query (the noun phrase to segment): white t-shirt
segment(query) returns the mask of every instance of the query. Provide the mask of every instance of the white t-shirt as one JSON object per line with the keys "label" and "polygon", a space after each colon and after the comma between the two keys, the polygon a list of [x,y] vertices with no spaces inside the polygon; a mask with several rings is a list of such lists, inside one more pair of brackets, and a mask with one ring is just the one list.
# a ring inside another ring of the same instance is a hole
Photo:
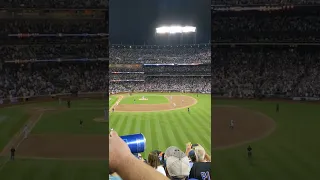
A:
{"label": "white t-shirt", "polygon": [[163,166],[158,166],[156,170],[165,176],[166,176],[166,174]]}

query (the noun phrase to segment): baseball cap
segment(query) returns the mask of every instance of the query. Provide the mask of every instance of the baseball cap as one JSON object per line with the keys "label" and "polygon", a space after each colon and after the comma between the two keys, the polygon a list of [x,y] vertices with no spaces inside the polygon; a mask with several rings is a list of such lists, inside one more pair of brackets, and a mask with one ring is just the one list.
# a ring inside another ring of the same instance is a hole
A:
{"label": "baseball cap", "polygon": [[188,156],[190,157],[195,156],[195,152],[196,151],[192,150],[190,152],[189,150]]}
{"label": "baseball cap", "polygon": [[185,153],[180,150],[180,149],[174,146],[172,146],[166,149],[168,150],[165,151],[166,161],[166,167],[168,172],[171,177],[184,177],[189,176],[190,170],[189,164],[189,160]]}

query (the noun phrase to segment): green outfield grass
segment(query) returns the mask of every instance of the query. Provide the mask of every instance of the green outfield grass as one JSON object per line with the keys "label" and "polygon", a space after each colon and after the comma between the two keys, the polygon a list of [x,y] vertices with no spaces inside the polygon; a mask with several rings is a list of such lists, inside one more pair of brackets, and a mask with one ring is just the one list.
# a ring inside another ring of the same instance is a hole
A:
{"label": "green outfield grass", "polygon": [[[108,166],[106,161],[91,161],[87,160],[79,161],[53,160],[20,159],[18,158],[14,161],[7,161],[8,157],[0,157],[0,180],[23,180],[27,179],[38,180],[54,180],[58,179],[79,180],[102,180],[108,178]],[[103,100],[86,100],[71,101],[71,108],[60,112],[45,112],[40,120],[30,134],[38,133],[44,134],[47,133],[94,134],[104,134],[108,133],[108,123],[100,123],[93,121],[94,118],[103,117],[105,108],[108,110],[109,101],[107,99]],[[17,106],[9,108],[0,108],[0,115],[7,118],[0,123],[0,149],[2,149],[9,141],[13,136],[23,125],[27,121],[29,117],[25,112],[25,106]],[[66,107],[66,101],[59,105],[59,101],[54,102],[33,104],[26,106],[31,107]],[[79,121],[81,118],[84,122],[84,126],[79,129]],[[19,148],[16,153],[19,154]]]}
{"label": "green outfield grass", "polygon": [[0,152],[8,142],[10,138],[14,136],[14,135],[26,122],[28,118],[28,116],[26,112],[21,108],[19,107],[15,107],[17,108],[0,108],[0,120],[1,118],[0,127]]}
{"label": "green outfield grass", "polygon": [[108,163],[101,161],[73,161],[51,160],[38,160],[16,159],[18,160],[8,162],[0,171],[0,179],[7,180],[24,180],[28,179],[33,180],[102,180],[108,178]]}
{"label": "green outfield grass", "polygon": [[110,109],[112,105],[115,104],[118,99],[116,96],[113,96],[109,98],[109,107]]}
{"label": "green outfield grass", "polygon": [[[60,133],[64,134],[68,133],[77,134],[104,134],[108,133],[108,123],[98,123],[92,120],[98,117],[104,117],[104,109],[91,110],[93,109],[83,110],[72,110],[72,109],[68,111],[58,112],[48,112],[43,115],[41,119],[34,128],[31,133],[39,134],[54,133]],[[84,122],[84,126],[80,128],[79,123],[80,119]]]}
{"label": "green outfield grass", "polygon": [[273,134],[266,138],[249,144],[253,149],[253,158],[251,162],[247,158],[246,149],[248,144],[241,146],[225,150],[214,150],[212,155],[213,163],[213,179],[222,180],[282,180],[286,179],[295,180],[311,180],[320,179],[320,145],[319,140],[320,114],[319,105],[298,103],[280,103],[280,113],[275,112],[276,102],[252,101],[244,101],[219,100],[212,102],[216,105],[234,105],[252,109],[263,113],[274,119],[277,124],[277,128]]}
{"label": "green outfield grass", "polygon": [[[156,112],[115,112],[110,114],[110,122],[109,124],[110,128],[114,128],[120,135],[124,135],[138,133],[143,133],[147,140],[147,146],[146,153],[143,153],[144,158],[150,152],[157,149],[164,151],[170,146],[177,146],[183,150],[185,150],[185,145],[187,142],[198,143],[202,145],[209,154],[211,151],[211,101],[210,95],[201,94],[197,98],[195,94],[187,94],[199,100],[197,104],[191,107],[190,108],[192,113],[188,114],[187,109],[182,109],[170,111]],[[159,97],[163,97],[167,94],[138,94],[134,97],[142,97],[143,95],[148,98]],[[158,102],[163,104],[163,101]]]}
{"label": "green outfield grass", "polygon": [[[168,99],[164,96],[160,95],[161,96],[158,96],[150,94],[135,94],[137,95],[128,96],[121,100],[119,104],[164,104],[169,103]],[[143,96],[149,100],[140,100]]]}

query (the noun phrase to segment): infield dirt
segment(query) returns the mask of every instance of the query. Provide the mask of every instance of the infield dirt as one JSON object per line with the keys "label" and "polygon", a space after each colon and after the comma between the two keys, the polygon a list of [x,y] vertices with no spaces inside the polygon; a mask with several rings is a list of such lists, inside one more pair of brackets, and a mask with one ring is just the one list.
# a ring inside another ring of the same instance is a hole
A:
{"label": "infield dirt", "polygon": [[[116,106],[114,106],[115,112],[144,112],[161,111],[172,110],[190,107],[191,106],[197,103],[197,100],[189,96],[165,96],[169,101],[169,103],[163,104],[120,104]],[[175,104],[176,106],[173,105]]]}
{"label": "infield dirt", "polygon": [[[238,107],[227,106],[223,107],[224,106],[218,107],[213,107],[212,118],[212,129],[213,135],[212,140],[214,149],[223,149],[232,147],[257,140],[265,137],[272,133],[275,128],[275,122],[270,118],[264,114],[247,109]],[[234,126],[234,130],[229,127],[231,119],[235,121]]]}

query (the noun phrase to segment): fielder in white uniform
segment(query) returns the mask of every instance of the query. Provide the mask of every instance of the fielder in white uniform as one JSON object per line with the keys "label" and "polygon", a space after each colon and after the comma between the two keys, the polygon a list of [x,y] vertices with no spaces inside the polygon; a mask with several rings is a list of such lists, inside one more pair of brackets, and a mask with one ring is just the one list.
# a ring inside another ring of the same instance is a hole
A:
{"label": "fielder in white uniform", "polygon": [[234,120],[230,120],[230,126],[229,126],[232,130],[234,127]]}
{"label": "fielder in white uniform", "polygon": [[28,127],[29,126],[25,125],[23,131],[24,135],[24,139],[26,139],[28,136]]}

